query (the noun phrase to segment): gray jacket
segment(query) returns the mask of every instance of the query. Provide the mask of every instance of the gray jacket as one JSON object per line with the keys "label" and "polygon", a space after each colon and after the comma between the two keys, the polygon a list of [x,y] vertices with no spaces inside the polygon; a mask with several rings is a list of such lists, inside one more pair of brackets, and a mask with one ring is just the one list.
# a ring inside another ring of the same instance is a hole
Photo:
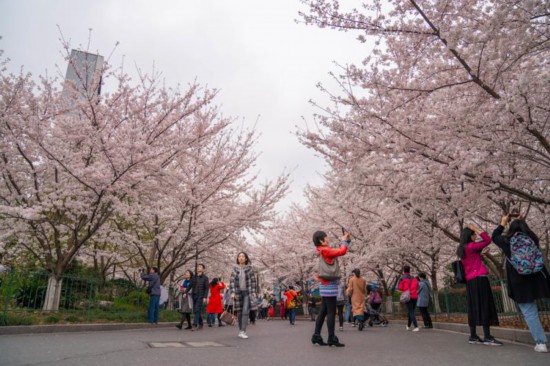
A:
{"label": "gray jacket", "polygon": [[149,295],[156,295],[160,296],[161,294],[160,276],[156,273],[151,273],[153,274],[141,274],[141,279],[145,280],[145,281],[149,282],[148,287],[149,288],[151,288],[151,294]]}
{"label": "gray jacket", "polygon": [[418,294],[417,306],[420,307],[428,307],[429,303],[430,295],[430,286],[428,281],[426,280],[421,280],[423,281],[419,281],[419,288],[417,292]]}

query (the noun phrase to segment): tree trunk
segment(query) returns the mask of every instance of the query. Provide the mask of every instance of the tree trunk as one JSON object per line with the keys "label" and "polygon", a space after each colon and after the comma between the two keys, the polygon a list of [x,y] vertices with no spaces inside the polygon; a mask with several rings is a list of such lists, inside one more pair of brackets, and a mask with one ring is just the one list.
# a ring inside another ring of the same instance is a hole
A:
{"label": "tree trunk", "polygon": [[174,310],[174,304],[178,287],[176,286],[174,289],[175,274],[175,270],[171,271],[170,275],[168,291],[168,303],[166,307],[166,309],[170,310]]}
{"label": "tree trunk", "polygon": [[51,274],[48,279],[48,283],[47,290],[43,307],[43,311],[55,311],[59,310],[59,306],[61,294],[62,283],[62,279],[56,279],[55,275]]}
{"label": "tree trunk", "polygon": [[437,314],[441,313],[441,309],[439,300],[438,291],[437,273],[432,273],[431,277],[432,283],[432,298],[434,306],[434,312]]}

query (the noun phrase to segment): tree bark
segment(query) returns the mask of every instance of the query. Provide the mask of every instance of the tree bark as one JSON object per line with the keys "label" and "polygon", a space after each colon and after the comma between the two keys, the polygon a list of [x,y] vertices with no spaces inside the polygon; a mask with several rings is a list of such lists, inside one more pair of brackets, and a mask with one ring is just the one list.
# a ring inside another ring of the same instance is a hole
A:
{"label": "tree bark", "polygon": [[59,310],[59,306],[61,294],[62,283],[62,279],[57,279],[55,275],[51,274],[48,279],[48,283],[47,290],[43,307],[43,311],[55,311]]}

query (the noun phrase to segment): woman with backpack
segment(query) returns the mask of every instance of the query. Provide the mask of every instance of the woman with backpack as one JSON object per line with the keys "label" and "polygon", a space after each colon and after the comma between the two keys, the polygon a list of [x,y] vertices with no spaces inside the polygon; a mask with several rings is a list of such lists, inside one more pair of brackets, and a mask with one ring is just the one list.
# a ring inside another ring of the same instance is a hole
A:
{"label": "woman with backpack", "polygon": [[[488,234],[474,225],[470,224],[466,228],[462,229],[460,237],[460,243],[457,249],[457,255],[461,260],[464,267],[466,282],[466,291],[468,314],[468,323],[470,330],[470,336],[468,342],[471,344],[482,344],[489,345],[500,346],[503,344],[490,335],[490,326],[498,326],[499,324],[497,312],[488,276],[489,272],[483,263],[481,256],[482,250],[491,243],[491,239]],[[483,326],[484,340],[480,339],[476,331],[477,324]],[[481,237],[482,241],[477,241],[478,235]]]}
{"label": "woman with backpack", "polygon": [[[537,308],[536,300],[544,298],[550,298],[550,276],[545,266],[539,246],[539,239],[530,229],[524,219],[520,216],[511,223],[507,233],[503,234],[504,230],[510,219],[510,215],[506,215],[501,218],[500,225],[492,232],[492,241],[501,248],[506,257],[506,269],[508,296],[516,301],[525,319],[536,345],[534,349],[537,352],[547,352],[547,338],[542,327]],[[521,254],[522,260],[518,259]]]}

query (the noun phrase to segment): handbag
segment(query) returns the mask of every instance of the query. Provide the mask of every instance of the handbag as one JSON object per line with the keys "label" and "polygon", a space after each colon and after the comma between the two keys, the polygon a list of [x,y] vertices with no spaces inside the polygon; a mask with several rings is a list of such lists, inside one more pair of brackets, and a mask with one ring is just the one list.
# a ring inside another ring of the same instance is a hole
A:
{"label": "handbag", "polygon": [[401,303],[405,303],[409,301],[410,301],[411,297],[410,296],[410,288],[412,284],[412,278],[410,278],[409,287],[409,289],[405,291],[400,295],[400,299],[399,299]]}
{"label": "handbag", "polygon": [[454,275],[455,282],[458,283],[466,283],[466,279],[464,267],[461,260],[456,260],[451,263]]}
{"label": "handbag", "polygon": [[151,287],[147,287],[146,290],[146,294],[151,295],[152,291],[152,288]]}
{"label": "handbag", "polygon": [[340,271],[339,264],[337,258],[333,258],[333,265],[326,262],[322,255],[320,255],[319,260],[319,266],[318,277],[323,280],[330,281],[339,280],[341,276],[340,275]]}
{"label": "handbag", "polygon": [[237,320],[234,314],[233,313],[226,310],[221,314],[220,319],[228,325],[233,326],[235,325]]}

